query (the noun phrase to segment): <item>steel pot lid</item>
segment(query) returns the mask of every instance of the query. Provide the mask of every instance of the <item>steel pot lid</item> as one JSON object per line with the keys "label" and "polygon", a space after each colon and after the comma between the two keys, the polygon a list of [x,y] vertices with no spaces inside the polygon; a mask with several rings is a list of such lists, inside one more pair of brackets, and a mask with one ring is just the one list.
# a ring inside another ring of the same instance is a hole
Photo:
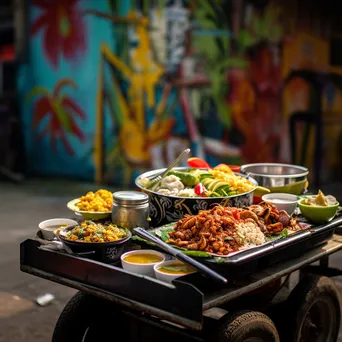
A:
{"label": "steel pot lid", "polygon": [[150,200],[149,199],[148,195],[142,192],[136,191],[119,191],[114,193],[113,194],[113,201],[117,202],[118,204],[137,205],[143,204],[148,202]]}

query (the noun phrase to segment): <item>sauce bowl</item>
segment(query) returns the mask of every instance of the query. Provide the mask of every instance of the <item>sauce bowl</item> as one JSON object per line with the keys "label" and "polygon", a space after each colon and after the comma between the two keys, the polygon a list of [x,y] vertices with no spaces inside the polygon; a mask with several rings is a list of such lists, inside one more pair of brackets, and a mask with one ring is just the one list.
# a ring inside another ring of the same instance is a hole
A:
{"label": "sauce bowl", "polygon": [[[172,283],[173,280],[182,276],[193,273],[197,272],[197,270],[193,269],[189,266],[178,260],[173,259],[175,260],[170,260],[162,262],[159,263],[154,266],[154,270],[156,278],[160,280],[168,283]],[[167,273],[162,271],[163,266],[164,267],[169,267],[172,266],[179,266],[184,267],[189,269],[189,271],[187,272],[181,272]]]}
{"label": "sauce bowl", "polygon": [[268,203],[272,204],[277,207],[278,210],[284,210],[291,216],[294,212],[297,206],[298,202],[298,198],[296,195],[283,193],[269,193],[271,194],[266,194],[262,196],[262,200]]}
{"label": "sauce bowl", "polygon": [[[157,251],[153,250],[145,250],[141,249],[143,250],[136,250],[127,252],[121,255],[121,262],[123,269],[124,269],[131,272],[149,276],[154,278],[154,266],[165,260],[165,255]],[[124,260],[128,257],[133,256],[138,256],[140,255],[151,255],[157,257],[159,260],[155,262],[145,263],[139,263],[126,260]]]}
{"label": "sauce bowl", "polygon": [[65,225],[64,229],[68,226],[73,226],[78,224],[75,220],[63,218],[53,218],[55,219],[50,219],[40,222],[38,226],[41,232],[42,236],[45,240],[53,240],[55,236],[55,231]]}

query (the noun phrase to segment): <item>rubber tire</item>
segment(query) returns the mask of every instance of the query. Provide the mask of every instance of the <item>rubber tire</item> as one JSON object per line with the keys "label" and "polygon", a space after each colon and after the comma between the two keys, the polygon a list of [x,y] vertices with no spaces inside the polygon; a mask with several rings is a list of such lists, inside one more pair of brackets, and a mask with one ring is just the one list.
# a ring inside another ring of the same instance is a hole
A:
{"label": "rubber tire", "polygon": [[[280,340],[276,327],[270,318],[261,312],[246,310],[243,310],[225,315],[219,322],[219,327],[217,331],[217,335],[215,341],[222,342],[243,342],[251,338],[259,338],[258,342],[279,342]],[[209,337],[208,341],[213,341]]]}
{"label": "rubber tire", "polygon": [[[60,315],[55,327],[52,339],[52,342],[73,342],[92,341],[96,342],[107,341],[119,341],[123,340],[126,331],[125,327],[124,316],[120,314],[120,310],[112,303],[93,296],[78,292],[68,302]],[[85,340],[83,340],[85,333],[89,327]],[[115,330],[115,326],[120,327]]]}
{"label": "rubber tire", "polygon": [[334,308],[333,314],[335,315],[335,323],[333,327],[333,333],[328,337],[331,338],[323,342],[333,342],[337,341],[339,332],[341,316],[341,312],[339,296],[339,291],[332,280],[327,277],[310,275],[302,279],[291,292],[286,304],[287,317],[292,318],[286,320],[286,326],[281,332],[282,340],[289,342],[296,342],[300,341],[300,334],[302,322],[311,306],[316,302],[318,297],[325,297],[325,300],[329,300]]}

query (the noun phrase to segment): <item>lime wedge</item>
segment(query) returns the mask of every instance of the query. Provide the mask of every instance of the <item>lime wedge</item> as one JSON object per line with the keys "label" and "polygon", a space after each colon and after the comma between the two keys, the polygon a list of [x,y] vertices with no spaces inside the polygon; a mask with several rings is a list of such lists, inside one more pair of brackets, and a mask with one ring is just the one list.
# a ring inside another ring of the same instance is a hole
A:
{"label": "lime wedge", "polygon": [[254,194],[254,196],[258,197],[262,197],[265,194],[270,193],[270,190],[268,188],[264,188],[264,187],[259,186],[255,189]]}

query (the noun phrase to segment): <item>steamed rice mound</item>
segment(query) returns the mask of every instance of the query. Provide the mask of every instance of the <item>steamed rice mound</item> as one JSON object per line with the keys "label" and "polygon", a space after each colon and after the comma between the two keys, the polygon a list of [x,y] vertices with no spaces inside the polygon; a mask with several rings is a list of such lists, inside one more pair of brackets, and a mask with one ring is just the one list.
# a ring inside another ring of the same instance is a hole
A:
{"label": "steamed rice mound", "polygon": [[237,232],[238,236],[242,239],[242,244],[246,246],[251,245],[260,245],[266,242],[265,236],[262,232],[260,228],[258,226],[251,222],[243,222],[245,223],[238,224],[237,227]]}

